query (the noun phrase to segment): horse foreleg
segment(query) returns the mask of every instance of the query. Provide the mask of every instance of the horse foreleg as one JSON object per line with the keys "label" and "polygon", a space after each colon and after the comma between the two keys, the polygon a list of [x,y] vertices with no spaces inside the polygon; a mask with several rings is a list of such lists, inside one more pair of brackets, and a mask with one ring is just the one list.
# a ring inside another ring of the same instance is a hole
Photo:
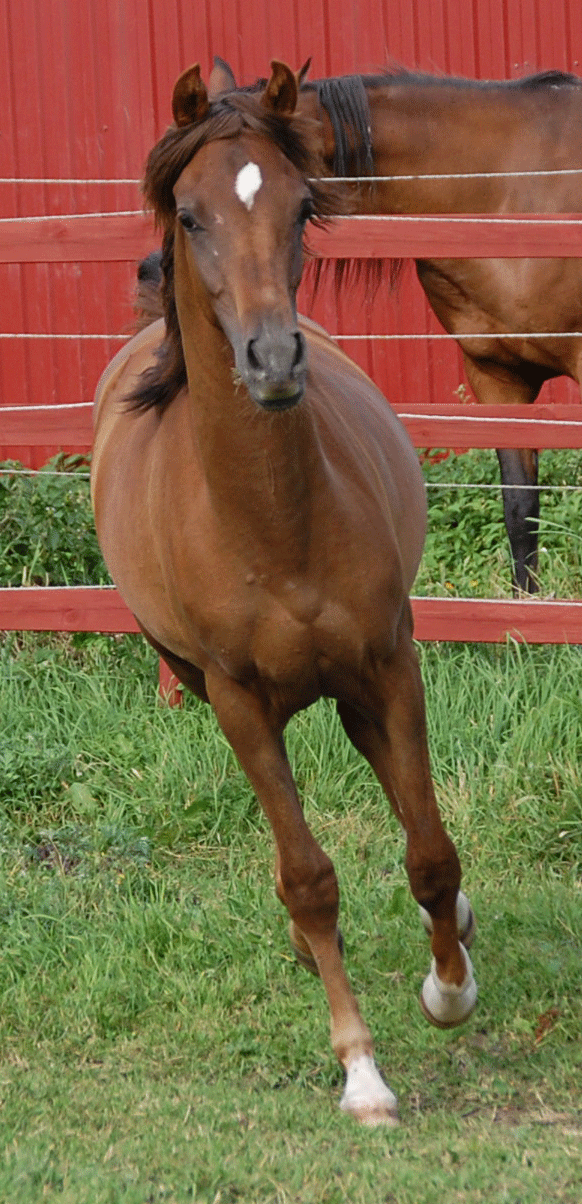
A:
{"label": "horse foreleg", "polygon": [[[380,675],[380,694],[384,711],[372,720],[350,705],[338,704],[338,710],[348,736],[372,766],[405,830],[407,842],[406,867],[413,896],[427,915],[433,956],[432,966],[421,991],[421,1006],[427,1018],[438,1026],[447,1027],[461,1023],[473,1010],[476,1000],[476,989],[471,962],[465,947],[460,943],[457,907],[461,873],[456,851],[443,826],[437,806],[430,772],[425,723],[424,696],[417,659],[410,636],[401,639],[397,654]],[[467,935],[473,925],[467,913],[461,919]],[[466,912],[461,901],[460,912]]]}
{"label": "horse foreleg", "polygon": [[330,1009],[332,1047],[348,1074],[341,1107],[366,1123],[390,1123],[395,1121],[396,1101],[375,1067],[372,1036],[361,1015],[343,965],[338,939],[339,892],[334,867],[312,835],[305,821],[283,742],[281,726],[273,720],[256,694],[221,674],[212,672],[206,675],[207,692],[220,724],[252,786],[270,822],[277,848],[276,883],[278,896],[287,908],[296,938],[300,938],[302,949],[313,958],[327,995]]}

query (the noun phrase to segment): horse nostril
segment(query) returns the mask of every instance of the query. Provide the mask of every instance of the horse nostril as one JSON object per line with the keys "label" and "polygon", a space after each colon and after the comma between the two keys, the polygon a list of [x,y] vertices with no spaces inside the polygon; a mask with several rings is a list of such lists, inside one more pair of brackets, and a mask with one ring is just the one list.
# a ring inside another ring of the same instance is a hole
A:
{"label": "horse nostril", "polygon": [[260,362],[254,350],[254,339],[250,339],[247,348],[247,359],[249,365],[253,371],[259,371],[261,367]]}
{"label": "horse nostril", "polygon": [[301,332],[297,332],[295,335],[296,348],[295,357],[293,364],[293,368],[298,367],[303,361],[305,353],[305,341]]}

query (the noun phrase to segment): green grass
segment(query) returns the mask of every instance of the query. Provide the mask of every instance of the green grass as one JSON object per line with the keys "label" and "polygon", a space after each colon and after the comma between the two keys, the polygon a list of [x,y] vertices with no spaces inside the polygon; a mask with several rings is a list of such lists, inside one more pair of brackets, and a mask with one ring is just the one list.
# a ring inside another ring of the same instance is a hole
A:
{"label": "green grass", "polygon": [[327,1011],[320,984],[294,964],[287,944],[286,921],[272,889],[272,841],[258,807],[208,709],[190,698],[180,710],[156,702],[156,659],[136,638],[4,636],[2,651],[3,719],[0,735],[0,801],[1,894],[0,1131],[0,1200],[129,1201],[369,1202],[506,1201],[579,1200],[582,1184],[580,1085],[582,830],[578,761],[580,655],[576,649],[422,647],[433,766],[440,806],[458,846],[480,927],[473,957],[481,995],[475,1018],[452,1034],[428,1028],[416,1003],[429,952],[402,870],[403,841],[376,782],[341,734],[332,705],[321,703],[291,723],[288,742],[309,822],[337,866],[348,965],[366,1018],[376,1036],[379,1061],[400,1101],[401,1126],[392,1132],[361,1130],[337,1111],[342,1076],[329,1047]]}
{"label": "green grass", "polygon": [[[424,472],[428,487],[429,523],[427,543],[415,589],[417,593],[457,596],[508,596],[511,592],[511,559],[503,517],[497,458],[493,451],[471,451],[461,455],[450,454],[446,459],[424,463]],[[577,598],[582,594],[582,457],[578,451],[542,451],[539,462],[540,508],[539,547],[539,581],[542,597]],[[495,488],[476,488],[483,485]]]}
{"label": "green grass", "polygon": [[[457,845],[479,926],[473,961],[481,995],[476,1013],[464,1028],[444,1034],[427,1026],[416,1003],[430,954],[403,872],[403,838],[370,771],[345,740],[332,704],[321,703],[291,723],[287,742],[309,823],[337,867],[347,963],[363,1012],[375,1035],[379,1062],[400,1102],[399,1129],[367,1131],[338,1112],[343,1077],[329,1046],[328,1017],[321,985],[294,963],[288,944],[286,918],[274,895],[272,839],[254,797],[208,709],[191,698],[174,710],[156,700],[157,660],[136,637],[5,635],[0,644],[0,1203],[143,1204],[160,1201],[208,1204],[432,1204],[439,1199],[466,1204],[579,1204],[581,1196],[582,797],[580,788],[581,650],[561,647],[421,646],[433,771],[441,811]],[[107,580],[92,530],[87,485],[76,462],[59,462],[59,477],[0,477],[0,583],[81,583]],[[416,592],[509,595],[509,560],[497,493],[451,491],[449,482],[498,480],[494,453],[475,453],[426,467],[427,478],[448,487],[429,491],[431,532]],[[544,496],[541,569],[545,593],[576,597],[580,589],[578,493]],[[543,453],[543,480],[578,482],[577,453]]]}

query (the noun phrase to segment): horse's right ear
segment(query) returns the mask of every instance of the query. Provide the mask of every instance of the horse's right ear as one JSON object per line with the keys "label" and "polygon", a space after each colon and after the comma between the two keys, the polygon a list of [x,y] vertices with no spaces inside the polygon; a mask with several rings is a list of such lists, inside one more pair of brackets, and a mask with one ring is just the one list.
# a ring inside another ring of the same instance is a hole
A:
{"label": "horse's right ear", "polygon": [[287,65],[274,59],[271,64],[272,73],[262,97],[262,103],[265,108],[273,110],[281,114],[291,115],[295,111],[298,93],[298,85],[295,75]]}
{"label": "horse's right ear", "polygon": [[236,90],[236,81],[233,73],[229,65],[222,59],[218,56],[215,56],[212,70],[209,77],[208,86],[208,94],[211,101],[223,93],[231,92]]}
{"label": "horse's right ear", "polygon": [[175,84],[172,99],[172,111],[176,126],[183,127],[201,121],[206,117],[209,107],[209,102],[207,90],[201,78],[199,64],[195,64],[182,73]]}

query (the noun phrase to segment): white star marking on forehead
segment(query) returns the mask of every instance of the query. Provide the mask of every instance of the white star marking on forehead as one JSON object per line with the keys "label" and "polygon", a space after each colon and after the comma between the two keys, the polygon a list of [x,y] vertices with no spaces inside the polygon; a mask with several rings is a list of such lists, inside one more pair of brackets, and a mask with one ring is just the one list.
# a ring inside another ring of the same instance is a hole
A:
{"label": "white star marking on forehead", "polygon": [[259,168],[254,162],[248,162],[239,172],[236,178],[235,185],[235,193],[250,212],[254,204],[255,197],[262,184],[262,176]]}

